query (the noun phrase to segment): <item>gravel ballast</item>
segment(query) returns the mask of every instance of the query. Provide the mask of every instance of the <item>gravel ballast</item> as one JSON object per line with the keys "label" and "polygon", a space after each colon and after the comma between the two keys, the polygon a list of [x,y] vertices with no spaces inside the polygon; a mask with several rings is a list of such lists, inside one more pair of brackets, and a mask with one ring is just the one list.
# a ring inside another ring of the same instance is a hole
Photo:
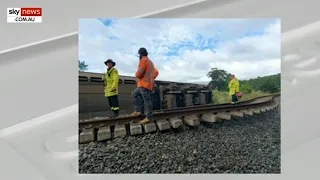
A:
{"label": "gravel ballast", "polygon": [[171,130],[167,132],[159,132],[137,136],[129,136],[104,142],[95,142],[79,145],[79,173],[280,173],[281,160],[280,159],[281,152],[280,137],[280,107],[266,112],[262,114],[258,114],[241,118],[234,118],[229,121],[223,121],[210,124],[202,124],[197,128],[189,127],[181,128],[178,130]]}

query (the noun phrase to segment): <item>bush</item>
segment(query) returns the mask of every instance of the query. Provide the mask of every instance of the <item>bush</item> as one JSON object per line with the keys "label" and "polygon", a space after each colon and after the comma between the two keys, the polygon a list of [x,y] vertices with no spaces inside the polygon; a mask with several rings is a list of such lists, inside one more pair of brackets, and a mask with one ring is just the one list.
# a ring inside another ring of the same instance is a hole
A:
{"label": "bush", "polygon": [[222,91],[213,90],[212,92],[213,94],[213,98],[214,98],[213,100],[214,104],[230,103],[231,103],[231,97],[230,97],[228,92]]}
{"label": "bush", "polygon": [[253,90],[252,86],[248,83],[244,83],[246,84],[240,85],[240,92],[247,93],[251,93]]}

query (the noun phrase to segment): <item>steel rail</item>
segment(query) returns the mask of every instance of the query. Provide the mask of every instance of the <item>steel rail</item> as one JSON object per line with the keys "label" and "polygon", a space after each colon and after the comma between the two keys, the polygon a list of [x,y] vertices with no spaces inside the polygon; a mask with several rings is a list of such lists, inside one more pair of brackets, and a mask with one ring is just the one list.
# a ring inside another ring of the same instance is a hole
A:
{"label": "steel rail", "polygon": [[[200,105],[185,107],[174,108],[168,109],[157,110],[153,111],[156,113],[161,112],[166,112],[178,110],[185,110],[192,109],[196,107],[196,108],[209,107],[217,107],[226,105],[230,105],[230,103],[222,103],[220,104],[212,104]],[[273,93],[275,94],[265,95],[261,96],[247,100],[241,101],[237,104],[239,105],[244,104],[251,103],[259,99],[260,99],[268,97],[277,96],[281,95],[278,93]]]}
{"label": "steel rail", "polygon": [[[266,100],[262,102],[255,102],[243,104],[239,104],[233,105],[230,104],[218,106],[213,106],[201,107],[195,106],[191,108],[185,109],[168,110],[163,112],[153,114],[153,120],[165,119],[170,118],[178,117],[182,117],[190,115],[196,115],[209,114],[209,113],[213,114],[221,112],[228,112],[236,110],[240,110],[265,106],[269,105],[273,103],[275,98],[281,95],[279,94],[275,94],[268,100]],[[127,124],[132,122],[136,122],[142,119],[144,116],[135,117],[129,116],[125,117],[121,117],[105,119],[95,120],[83,121],[79,122],[79,128],[83,128],[90,125],[91,126],[99,126],[110,125],[108,126],[119,124]]]}

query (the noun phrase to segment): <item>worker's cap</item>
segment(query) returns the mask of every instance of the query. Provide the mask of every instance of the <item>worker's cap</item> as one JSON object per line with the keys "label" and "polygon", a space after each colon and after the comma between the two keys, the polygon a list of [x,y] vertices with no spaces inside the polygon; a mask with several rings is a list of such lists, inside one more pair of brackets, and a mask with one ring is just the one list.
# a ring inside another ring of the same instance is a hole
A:
{"label": "worker's cap", "polygon": [[114,67],[116,64],[112,59],[109,59],[103,63],[106,65],[108,64],[106,63],[112,63]]}
{"label": "worker's cap", "polygon": [[138,54],[143,56],[147,56],[148,54],[147,49],[143,47],[142,47],[138,50]]}

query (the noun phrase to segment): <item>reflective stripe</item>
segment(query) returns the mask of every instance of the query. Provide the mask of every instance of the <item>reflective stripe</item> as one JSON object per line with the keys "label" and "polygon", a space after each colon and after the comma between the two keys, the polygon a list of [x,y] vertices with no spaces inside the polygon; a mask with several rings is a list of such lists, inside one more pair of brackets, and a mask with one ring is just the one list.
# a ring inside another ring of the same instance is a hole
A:
{"label": "reflective stripe", "polygon": [[150,76],[153,76],[154,74],[153,69],[154,71],[154,66],[152,62],[150,60],[149,68],[149,72]]}
{"label": "reflective stripe", "polygon": [[142,73],[146,70],[145,69],[139,68],[138,67],[138,71]]}
{"label": "reflective stripe", "polygon": [[113,110],[113,107],[111,107],[111,110]]}
{"label": "reflective stripe", "polygon": [[[142,72],[143,77],[138,79],[138,87],[143,87],[149,90],[152,90],[154,86],[154,80],[155,76],[154,74],[155,70],[153,62],[148,58],[145,58],[144,60],[143,58],[144,68],[145,66],[143,74]],[[140,73],[140,69],[138,69],[139,74]]]}
{"label": "reflective stripe", "polygon": [[145,73],[143,79],[144,82],[149,83],[153,83],[153,81],[154,71],[153,73],[154,68],[153,64],[150,60],[149,62],[147,70],[148,68],[148,72]]}
{"label": "reflective stripe", "polygon": [[113,110],[119,110],[121,108],[118,107],[114,107]]}
{"label": "reflective stripe", "polygon": [[114,69],[114,67],[112,67],[108,72],[107,70],[107,74],[110,74]]}
{"label": "reflective stripe", "polygon": [[145,73],[145,76],[153,76],[153,73],[151,72],[147,72],[149,73]]}

